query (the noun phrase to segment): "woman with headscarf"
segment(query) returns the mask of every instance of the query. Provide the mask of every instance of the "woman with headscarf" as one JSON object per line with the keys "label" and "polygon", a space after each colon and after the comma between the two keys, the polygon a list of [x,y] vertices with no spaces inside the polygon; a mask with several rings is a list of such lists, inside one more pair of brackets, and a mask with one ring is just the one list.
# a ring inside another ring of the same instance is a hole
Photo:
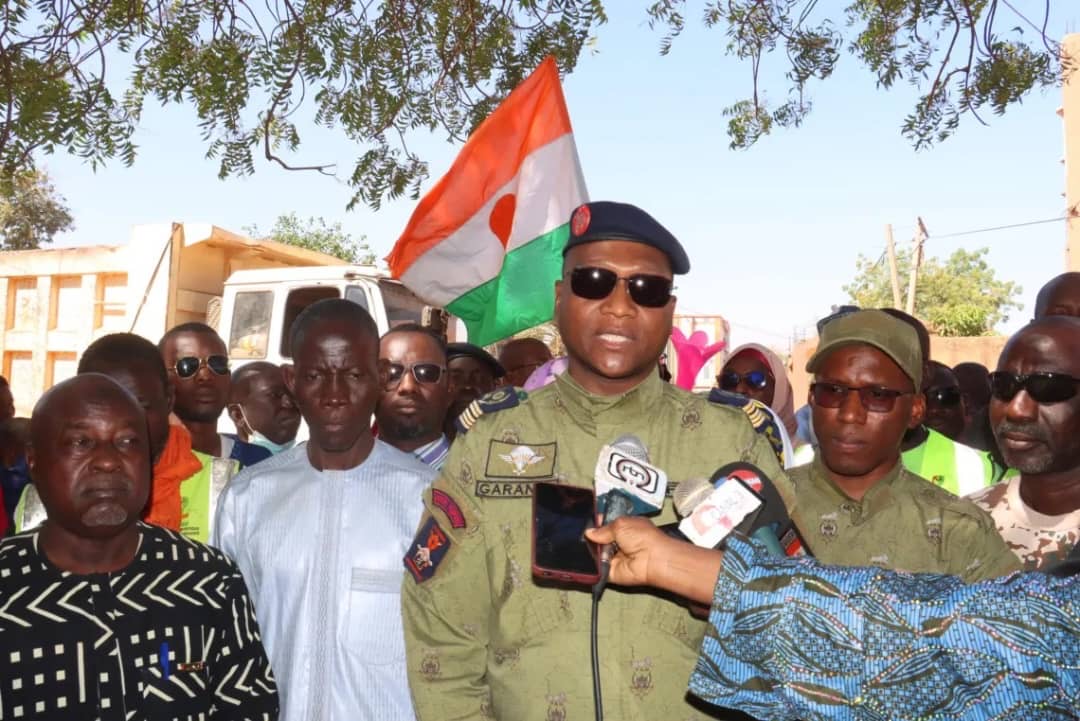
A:
{"label": "woman with headscarf", "polygon": [[797,439],[797,422],[795,416],[791,385],[783,362],[776,353],[759,344],[749,343],[736,348],[729,357],[717,379],[718,386],[723,390],[740,394],[761,402],[771,408],[781,421],[791,440],[797,446],[801,444]]}

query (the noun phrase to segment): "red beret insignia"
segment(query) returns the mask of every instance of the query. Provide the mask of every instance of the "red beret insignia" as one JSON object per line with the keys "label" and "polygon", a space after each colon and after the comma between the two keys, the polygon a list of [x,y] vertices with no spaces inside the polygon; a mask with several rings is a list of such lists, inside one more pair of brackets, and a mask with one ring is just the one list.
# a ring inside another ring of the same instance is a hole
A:
{"label": "red beret insignia", "polygon": [[591,221],[591,213],[588,205],[582,205],[575,210],[571,220],[571,231],[574,236],[582,236],[587,230]]}

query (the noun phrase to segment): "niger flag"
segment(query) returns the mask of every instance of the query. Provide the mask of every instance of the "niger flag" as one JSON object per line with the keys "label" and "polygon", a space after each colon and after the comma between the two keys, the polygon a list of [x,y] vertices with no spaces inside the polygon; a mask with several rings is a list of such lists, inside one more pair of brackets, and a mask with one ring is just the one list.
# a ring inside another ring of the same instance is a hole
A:
{"label": "niger flag", "polygon": [[573,210],[588,199],[555,61],[550,56],[481,124],[465,144],[449,171],[420,202],[387,259],[391,273],[425,301],[443,307],[466,323],[470,343],[486,345],[552,318],[555,282],[560,276],[562,252],[569,236],[569,219]]}

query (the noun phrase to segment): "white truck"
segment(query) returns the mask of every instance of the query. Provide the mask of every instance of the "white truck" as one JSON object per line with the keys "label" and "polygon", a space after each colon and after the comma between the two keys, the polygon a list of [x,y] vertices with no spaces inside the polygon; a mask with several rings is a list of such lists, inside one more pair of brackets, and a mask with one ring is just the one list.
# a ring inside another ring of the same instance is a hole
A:
{"label": "white truck", "polygon": [[289,362],[292,356],[287,331],[302,310],[317,301],[329,298],[344,298],[363,306],[375,319],[381,333],[401,323],[418,323],[437,326],[444,321],[438,309],[427,306],[398,281],[390,279],[387,273],[370,266],[326,266],[260,270],[244,270],[233,273],[225,283],[217,329],[227,345],[234,366],[253,360],[263,360],[279,364]]}
{"label": "white truck", "polygon": [[209,225],[175,223],[136,226],[127,245],[77,247],[0,253],[0,371],[11,383],[18,416],[29,416],[35,402],[47,388],[74,374],[82,351],[96,338],[111,332],[135,332],[156,343],[167,329],[186,321],[203,321],[216,328],[227,344],[234,367],[252,359],[281,363],[290,360],[287,329],[303,308],[322,298],[345,297],[366,307],[382,332],[399,323],[413,321],[445,328],[447,318],[441,309],[427,307],[404,286],[373,266],[353,266],[331,256],[267,240],[256,240]]}

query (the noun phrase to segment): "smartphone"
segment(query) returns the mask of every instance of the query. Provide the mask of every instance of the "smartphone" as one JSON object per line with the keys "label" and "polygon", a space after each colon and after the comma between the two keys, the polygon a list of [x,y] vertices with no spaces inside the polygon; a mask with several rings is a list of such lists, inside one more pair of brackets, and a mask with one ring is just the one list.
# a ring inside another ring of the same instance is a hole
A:
{"label": "smartphone", "polygon": [[584,538],[584,530],[595,526],[596,503],[595,490],[539,481],[533,487],[533,518],[532,563],[534,576],[567,582],[593,585],[600,579],[596,546]]}

